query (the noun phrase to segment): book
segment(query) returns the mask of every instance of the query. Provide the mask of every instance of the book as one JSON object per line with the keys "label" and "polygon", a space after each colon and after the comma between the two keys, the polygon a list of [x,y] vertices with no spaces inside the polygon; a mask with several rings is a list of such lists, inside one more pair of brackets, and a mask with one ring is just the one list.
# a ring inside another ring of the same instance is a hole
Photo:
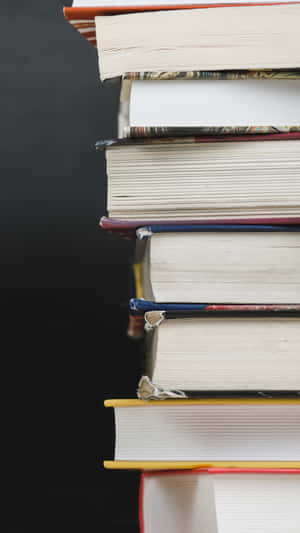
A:
{"label": "book", "polygon": [[269,533],[281,533],[285,531],[292,533],[299,533],[300,513],[299,508],[300,486],[300,469],[276,469],[204,468],[192,470],[153,472],[145,472],[141,474],[139,504],[140,528],[141,533],[182,533],[185,529],[190,533],[204,532],[209,533],[228,532],[232,533],[265,531]]}
{"label": "book", "polygon": [[138,397],[142,399],[162,399],[170,397],[190,397],[224,393],[244,395],[256,393],[272,395],[283,393],[300,394],[300,360],[298,348],[300,339],[300,304],[270,305],[162,304],[133,300],[131,306],[135,312],[145,312],[145,328],[146,332],[145,347],[144,373],[138,385]]}
{"label": "book", "polygon": [[167,73],[141,73],[144,79],[123,80],[122,84],[119,123],[119,137],[134,137],[173,136],[234,133],[273,133],[295,131],[300,131],[300,70],[291,72],[286,71],[218,72],[185,72]]}
{"label": "book", "polygon": [[167,470],[203,467],[262,467],[275,468],[283,467],[300,468],[300,398],[292,399],[259,399],[219,399],[147,401],[133,400],[106,400],[105,406],[114,408],[116,429],[114,461],[105,461],[104,466],[108,468],[143,469],[163,469]]}
{"label": "book", "polygon": [[183,303],[245,303],[264,304],[271,303],[300,303],[300,282],[299,278],[300,260],[300,226],[250,225],[188,225],[168,226],[154,225],[138,229],[134,268],[136,297],[156,302]]}
{"label": "book", "polygon": [[249,5],[256,4],[260,5],[277,4],[289,4],[294,2],[289,0],[283,0],[279,1],[269,0],[260,1],[256,0],[205,0],[205,2],[193,1],[192,5],[189,0],[176,0],[172,1],[168,0],[163,1],[159,0],[151,0],[150,2],[143,0],[138,3],[131,0],[119,0],[116,2],[113,0],[74,0],[72,7],[64,7],[63,10],[65,17],[70,23],[87,41],[96,47],[96,32],[95,17],[98,16],[133,13],[141,11],[144,12],[171,10],[205,8],[218,6]]}
{"label": "book", "polygon": [[294,217],[299,219],[300,205],[300,168],[299,133],[286,134],[234,136],[192,137],[165,139],[132,139],[124,139],[118,142],[96,143],[96,149],[101,150],[107,145],[105,152],[108,184],[107,207],[109,217],[136,220],[180,220],[239,219],[244,218],[253,219]]}
{"label": "book", "polygon": [[[171,10],[142,13],[131,13],[126,15],[102,16],[95,16],[97,46],[101,80],[117,77],[127,72],[162,71],[224,70],[231,69],[292,69],[300,67],[300,41],[298,27],[298,21],[300,14],[300,3],[281,5],[260,5],[225,7],[216,7],[212,9],[201,9]],[[288,47],[281,44],[288,43]]]}

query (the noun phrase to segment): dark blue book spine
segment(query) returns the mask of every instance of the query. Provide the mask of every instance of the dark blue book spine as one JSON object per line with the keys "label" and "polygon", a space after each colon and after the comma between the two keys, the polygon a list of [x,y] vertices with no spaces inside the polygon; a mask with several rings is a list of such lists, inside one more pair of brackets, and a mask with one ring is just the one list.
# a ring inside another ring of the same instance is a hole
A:
{"label": "dark blue book spine", "polygon": [[273,232],[300,231],[300,225],[293,225],[289,226],[283,225],[256,225],[254,224],[250,226],[246,224],[232,224],[228,225],[222,224],[194,225],[190,225],[151,225],[143,227],[139,230],[142,234],[143,230],[146,232],[154,233],[173,232],[202,232],[217,231],[224,232],[237,232],[241,231],[252,232]]}
{"label": "dark blue book spine", "polygon": [[182,304],[178,303],[159,303],[133,298],[129,301],[130,310],[133,312],[140,313],[144,313],[150,311],[157,311],[155,310],[164,311],[200,311],[204,310],[207,306],[207,304],[190,304],[186,303]]}
{"label": "dark blue book spine", "polygon": [[168,316],[182,315],[185,313],[194,313],[195,315],[198,313],[206,312],[222,314],[227,313],[238,314],[242,313],[244,315],[247,313],[254,314],[267,314],[271,313],[296,314],[299,316],[300,310],[300,304],[232,304],[192,303],[172,303],[148,301],[141,299],[132,298],[129,303],[130,309],[133,314],[143,314],[149,311],[164,311],[170,315]]}

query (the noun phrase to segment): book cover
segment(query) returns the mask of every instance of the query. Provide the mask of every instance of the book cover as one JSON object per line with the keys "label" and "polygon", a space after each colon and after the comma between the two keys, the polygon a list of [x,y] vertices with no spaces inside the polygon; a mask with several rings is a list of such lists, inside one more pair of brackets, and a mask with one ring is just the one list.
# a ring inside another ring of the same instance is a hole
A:
{"label": "book cover", "polygon": [[134,81],[139,80],[145,81],[166,80],[229,80],[252,79],[300,79],[300,69],[291,70],[279,69],[267,69],[265,70],[237,70],[215,71],[201,71],[197,70],[191,71],[154,72],[129,72],[124,74],[123,79],[124,80]]}
{"label": "book cover", "polygon": [[215,304],[179,303],[153,302],[142,299],[132,298],[129,303],[130,310],[131,312],[139,315],[151,312],[158,312],[163,314],[164,318],[168,318],[200,316],[204,313],[232,314],[259,313],[268,313],[276,312],[276,314],[281,313],[296,313],[300,312],[300,304]]}
{"label": "book cover", "polygon": [[[299,383],[294,383],[291,387],[288,381],[283,381],[280,387],[274,385],[274,381],[268,382],[256,378],[252,381],[244,381],[244,373],[241,381],[236,381],[234,386],[229,384],[225,375],[220,389],[220,384],[208,387],[203,375],[207,370],[205,362],[199,375],[201,379],[193,380],[193,386],[183,386],[182,375],[180,380],[170,380],[162,383],[157,373],[157,365],[161,367],[159,355],[153,350],[157,343],[157,331],[165,320],[178,320],[178,327],[182,320],[200,318],[204,319],[233,320],[248,319],[256,321],[259,316],[259,321],[270,320],[271,317],[279,321],[278,326],[282,317],[294,319],[300,316],[300,304],[261,304],[257,305],[241,304],[175,304],[148,302],[144,300],[132,299],[130,303],[132,322],[136,322],[136,328],[132,335],[139,339],[143,334],[142,330],[144,326],[145,342],[142,374],[137,387],[137,397],[143,400],[163,400],[177,398],[230,397],[252,397],[259,396],[270,398],[283,395],[294,397],[299,395]],[[233,341],[233,354],[228,358],[228,351],[229,345],[224,346],[224,360],[231,365],[236,353],[236,337]],[[176,364],[180,369],[180,362],[178,354],[182,352],[182,343],[175,343],[178,352],[176,359]],[[252,346],[261,351],[261,343],[249,343],[247,347]],[[199,349],[201,353],[203,343],[201,333],[199,333]],[[277,360],[272,355],[273,367],[277,367]],[[220,340],[219,333],[216,332],[216,339]],[[143,326],[141,319],[144,315],[145,322]],[[211,370],[208,374],[210,380],[212,375]],[[207,327],[204,322],[201,327]],[[278,370],[280,376],[282,371]]]}
{"label": "book cover", "polygon": [[[102,216],[99,223],[100,227],[104,230],[117,234],[121,237],[131,239],[135,239],[137,230],[148,225],[153,226],[176,227],[186,225],[186,220],[180,220],[180,219],[172,221],[162,220],[156,220],[154,221],[142,219],[132,220],[119,219]],[[243,225],[247,225],[249,229],[253,226],[260,225],[275,225],[294,226],[300,224],[300,216],[298,217],[294,217],[256,218],[255,219],[243,218],[231,219],[233,218],[223,219],[191,220],[188,221],[188,225],[191,226],[224,225],[227,227],[232,227],[238,224]]]}
{"label": "book cover", "polygon": [[130,126],[124,127],[123,132],[125,138],[160,138],[189,137],[193,136],[198,137],[202,135],[207,136],[211,135],[216,136],[230,135],[235,136],[276,134],[281,133],[283,134],[296,133],[300,132],[300,125],[288,126],[275,126],[270,125],[266,126],[257,125],[255,126],[228,126],[188,127],[153,127],[149,126],[141,127],[132,127]]}
{"label": "book cover", "polygon": [[[166,135],[147,135],[148,128],[134,128],[141,131],[141,135],[138,134],[131,137],[99,140],[95,143],[95,150],[100,151],[108,149],[113,149],[116,147],[128,146],[149,145],[190,144],[220,142],[245,142],[300,140],[300,126],[298,131],[293,131],[288,127],[288,131],[281,132],[277,129],[271,126],[272,130],[264,131],[260,128],[250,127],[245,132],[245,128],[240,128],[233,133],[232,129],[229,131],[221,131],[226,128],[210,128],[207,134],[199,132],[199,128],[185,128],[186,136],[180,127],[180,132],[176,130],[178,134],[175,133]],[[166,130],[170,131],[170,128],[149,128],[159,130]],[[198,130],[193,132],[190,130]]]}
{"label": "book cover", "polygon": [[[226,233],[235,232],[233,233],[247,232],[247,234],[257,232],[261,233],[266,232],[278,233],[283,232],[294,232],[298,233],[300,230],[300,225],[251,224],[202,224],[204,225],[194,224],[195,225],[185,224],[178,225],[174,224],[164,224],[160,225],[154,224],[137,229],[136,232],[137,239],[135,249],[135,259],[133,265],[133,271],[135,290],[135,297],[130,300],[130,309],[132,313],[156,309],[161,305],[165,306],[169,309],[177,309],[181,303],[183,309],[194,309],[195,303],[185,304],[180,302],[174,304],[174,300],[161,304],[151,301],[154,299],[150,281],[146,281],[150,275],[148,271],[149,265],[147,242],[153,235],[164,233],[168,234],[177,233],[210,233],[208,232]],[[200,301],[203,306],[203,301],[200,300],[197,309],[199,309]],[[232,300],[232,303],[241,303]],[[254,303],[251,300],[247,303]],[[270,303],[267,299],[265,303]],[[254,302],[256,304],[263,302]],[[213,301],[219,301],[214,299]]]}
{"label": "book cover", "polygon": [[216,468],[221,469],[225,468],[242,469],[263,469],[267,470],[288,469],[296,470],[300,469],[300,461],[271,461],[267,462],[263,461],[217,461],[212,464],[202,463],[195,461],[116,461],[105,460],[103,464],[106,469],[115,470],[130,470],[153,471],[159,471],[192,470],[206,468]]}

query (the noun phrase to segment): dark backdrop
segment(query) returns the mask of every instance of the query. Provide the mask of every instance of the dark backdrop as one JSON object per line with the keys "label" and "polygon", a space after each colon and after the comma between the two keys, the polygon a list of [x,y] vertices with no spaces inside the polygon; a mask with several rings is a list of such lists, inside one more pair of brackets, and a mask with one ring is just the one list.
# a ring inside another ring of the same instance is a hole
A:
{"label": "dark backdrop", "polygon": [[104,156],[93,149],[97,139],[116,135],[119,87],[100,86],[96,52],[63,18],[62,6],[71,4],[71,0],[2,0],[1,7],[1,153],[2,173],[1,214],[1,299],[3,315],[1,322],[1,389],[3,393],[1,424],[1,478],[5,492],[2,530],[10,533],[33,532],[138,532],[137,509],[138,473],[105,471],[102,466],[103,458],[113,458],[113,413],[103,407],[104,398],[134,397],[140,363],[136,345],[126,337],[129,268],[134,244],[104,233],[99,227],[99,219],[105,212],[106,181]]}

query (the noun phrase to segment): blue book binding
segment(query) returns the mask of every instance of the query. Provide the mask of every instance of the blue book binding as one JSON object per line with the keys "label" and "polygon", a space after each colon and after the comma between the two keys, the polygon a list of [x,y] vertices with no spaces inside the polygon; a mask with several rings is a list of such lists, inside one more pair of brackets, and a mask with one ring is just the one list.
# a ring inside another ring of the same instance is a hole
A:
{"label": "blue book binding", "polygon": [[207,232],[211,231],[230,232],[284,232],[289,231],[294,232],[300,231],[300,225],[262,225],[232,224],[228,225],[222,224],[196,225],[183,224],[179,225],[167,225],[151,225],[142,227],[137,230],[137,234],[140,238],[144,238],[154,233],[173,232]]}
{"label": "blue book binding", "polygon": [[131,298],[129,304],[131,312],[140,313],[145,313],[145,312],[158,310],[182,312],[183,311],[201,311],[205,309],[208,304],[193,304],[183,303],[185,304],[177,303],[158,303],[135,298]]}
{"label": "blue book binding", "polygon": [[143,314],[150,311],[164,311],[167,313],[181,314],[187,312],[193,312],[196,314],[203,311],[215,312],[246,313],[263,313],[263,314],[272,312],[281,313],[295,313],[299,314],[300,310],[300,304],[229,304],[220,303],[216,304],[212,303],[177,303],[155,302],[142,299],[132,298],[129,302],[129,306],[131,314]]}

